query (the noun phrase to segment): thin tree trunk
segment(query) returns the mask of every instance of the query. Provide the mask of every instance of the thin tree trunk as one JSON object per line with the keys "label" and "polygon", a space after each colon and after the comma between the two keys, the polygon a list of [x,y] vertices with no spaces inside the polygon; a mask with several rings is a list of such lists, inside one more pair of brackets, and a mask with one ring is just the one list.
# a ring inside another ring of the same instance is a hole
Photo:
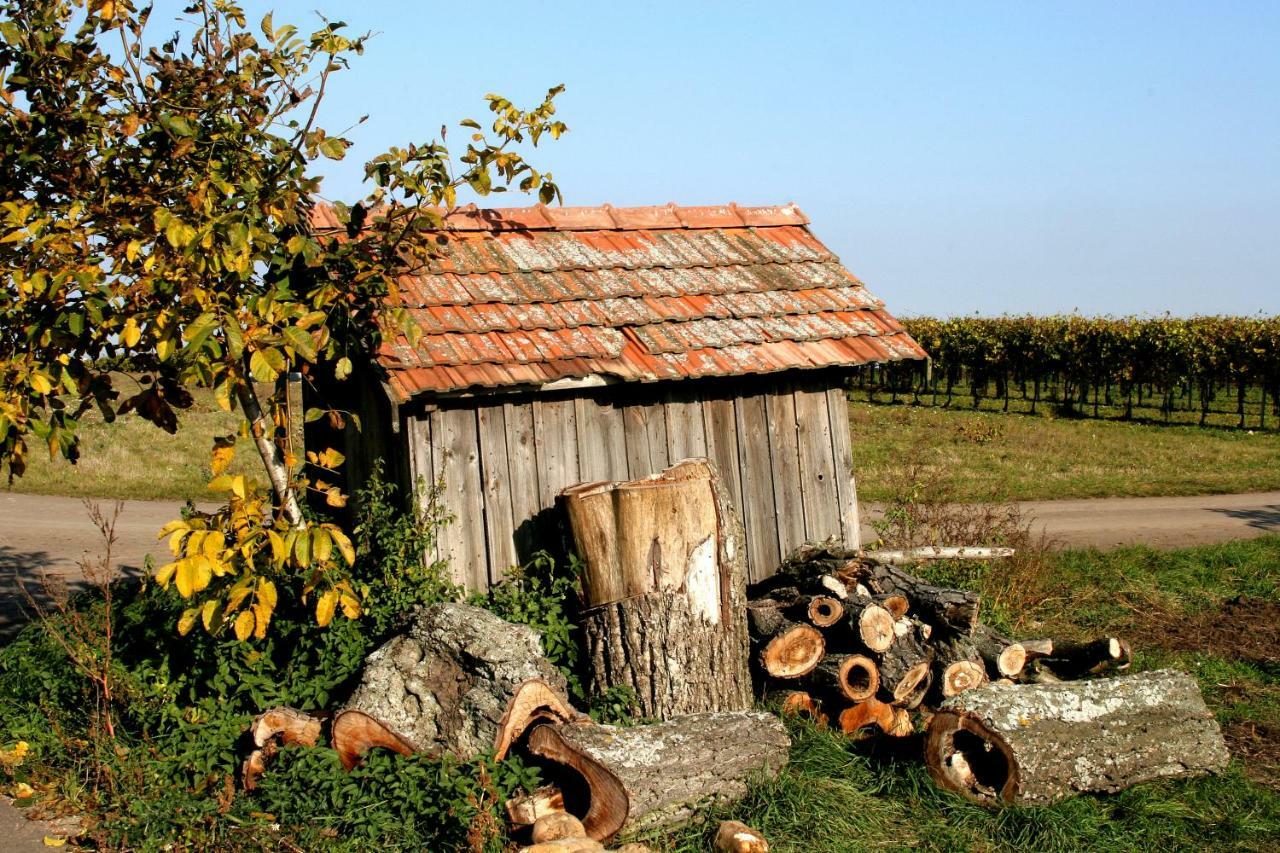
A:
{"label": "thin tree trunk", "polygon": [[276,428],[263,410],[251,380],[247,379],[237,387],[237,398],[250,424],[250,431],[269,479],[279,507],[286,521],[293,527],[300,527],[303,523],[303,517],[296,491],[291,481],[290,473],[282,450],[275,440]]}

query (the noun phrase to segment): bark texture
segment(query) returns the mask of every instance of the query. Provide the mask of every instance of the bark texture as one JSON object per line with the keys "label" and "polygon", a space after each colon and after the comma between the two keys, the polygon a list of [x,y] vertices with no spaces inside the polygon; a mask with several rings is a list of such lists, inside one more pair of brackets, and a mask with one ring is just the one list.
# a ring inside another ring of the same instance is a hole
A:
{"label": "bark texture", "polygon": [[343,713],[360,713],[376,721],[417,751],[436,756],[447,754],[466,759],[493,748],[510,700],[524,683],[537,678],[561,694],[566,688],[565,678],[542,654],[540,634],[528,626],[508,623],[487,610],[448,602],[426,608],[406,634],[393,638],[367,658],[361,681],[335,721],[335,749],[343,750],[338,742]]}
{"label": "bark texture", "polygon": [[[619,685],[634,690],[642,716],[663,719],[700,712],[742,710],[752,706],[746,603],[746,577],[741,524],[710,461],[686,460],[649,479],[629,483],[576,487],[565,492],[576,542],[588,565],[588,609],[582,620],[589,692],[597,696]],[[622,592],[630,597],[609,600]]]}
{"label": "bark texture", "polygon": [[707,802],[723,803],[735,801],[745,795],[749,779],[776,776],[787,760],[790,740],[781,721],[771,714],[751,711],[689,715],[660,723],[622,728],[585,723],[537,726],[530,732],[526,747],[530,753],[571,769],[573,778],[584,778],[590,791],[586,797],[565,791],[566,808],[582,820],[589,836],[606,842],[617,834],[679,825]]}
{"label": "bark texture", "polygon": [[925,760],[937,784],[983,803],[1043,804],[1084,791],[1114,792],[1145,781],[1165,777],[1198,775],[1223,769],[1229,758],[1218,724],[1207,709],[1194,678],[1181,672],[1162,670],[1107,679],[1039,685],[991,685],[966,692],[946,702],[929,723]]}

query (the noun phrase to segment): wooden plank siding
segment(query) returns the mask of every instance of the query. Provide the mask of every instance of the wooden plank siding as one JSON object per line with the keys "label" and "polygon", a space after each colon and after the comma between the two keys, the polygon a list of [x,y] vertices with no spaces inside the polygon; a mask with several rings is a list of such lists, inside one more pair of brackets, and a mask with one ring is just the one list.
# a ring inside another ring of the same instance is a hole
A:
{"label": "wooden plank siding", "polygon": [[654,474],[685,457],[711,457],[743,518],[750,580],[759,582],[773,572],[787,553],[805,542],[834,536],[856,543],[856,507],[849,455],[848,416],[842,392],[829,377],[812,377],[793,385],[791,380],[753,380],[742,394],[743,383],[690,383],[686,388],[621,386],[570,393],[445,400],[408,417],[400,438],[409,445],[411,474],[430,480],[445,476],[444,506],[457,520],[439,535],[439,555],[451,561],[454,579],[473,588],[484,588],[548,541],[560,519],[556,498],[564,488],[585,481],[634,479]]}

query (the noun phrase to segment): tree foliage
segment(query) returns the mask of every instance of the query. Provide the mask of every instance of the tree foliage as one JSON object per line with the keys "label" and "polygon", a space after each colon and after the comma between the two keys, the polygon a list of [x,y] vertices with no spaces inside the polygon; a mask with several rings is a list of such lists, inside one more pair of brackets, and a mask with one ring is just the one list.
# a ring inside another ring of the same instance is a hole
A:
{"label": "tree foliage", "polygon": [[[212,490],[227,501],[216,513],[195,513],[164,528],[174,557],[157,575],[191,603],[177,625],[262,639],[282,594],[313,602],[317,622],[360,615],[361,596],[348,577],[355,555],[350,539],[335,523],[304,518],[302,497],[310,490],[337,508],[347,499],[327,474],[344,462],[336,448],[311,448],[301,459],[288,440],[286,376],[345,379],[356,360],[374,353],[385,329],[416,333],[394,308],[396,272],[426,260],[432,245],[420,232],[438,226],[462,187],[483,195],[515,186],[549,203],[560,196],[551,175],[537,172],[517,150],[566,130],[554,116],[557,87],[531,111],[491,94],[489,128],[467,119],[469,142],[455,161],[441,140],[389,150],[366,164],[370,195],[354,206],[335,205],[346,231],[329,237],[311,231],[307,211],[321,189],[315,163],[343,159],[351,142],[318,126],[317,117],[330,82],[367,43],[329,20],[308,36],[267,16],[255,27],[232,0],[196,0],[185,9],[176,34],[162,42],[151,38],[153,11],[126,0],[6,0],[0,10],[0,467],[19,477],[35,447],[75,462],[81,418],[95,406],[105,419],[137,415],[171,432],[179,428],[178,412],[191,404],[190,386],[210,388],[223,409],[238,411],[263,463],[267,483],[224,474],[234,454],[235,435],[219,437],[211,450]],[[103,360],[124,357],[137,369],[128,377],[105,370]],[[341,425],[350,413],[318,409],[305,414]]]}

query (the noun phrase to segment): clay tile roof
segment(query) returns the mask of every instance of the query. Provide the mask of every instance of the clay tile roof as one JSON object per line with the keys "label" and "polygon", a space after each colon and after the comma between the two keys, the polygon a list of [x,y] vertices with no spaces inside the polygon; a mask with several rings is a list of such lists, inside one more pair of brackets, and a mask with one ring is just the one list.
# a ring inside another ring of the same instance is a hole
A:
{"label": "clay tile roof", "polygon": [[[402,337],[385,342],[378,356],[394,393],[403,401],[419,394],[550,383],[558,380],[591,377],[644,382],[833,367],[925,357],[924,352],[895,319],[809,230],[809,219],[795,205],[682,207],[671,205],[632,208],[592,207],[460,208],[446,215],[439,254],[425,271],[399,277],[399,304],[412,313],[423,336],[415,342]],[[331,208],[317,204],[311,219],[319,237],[340,228]]]}

